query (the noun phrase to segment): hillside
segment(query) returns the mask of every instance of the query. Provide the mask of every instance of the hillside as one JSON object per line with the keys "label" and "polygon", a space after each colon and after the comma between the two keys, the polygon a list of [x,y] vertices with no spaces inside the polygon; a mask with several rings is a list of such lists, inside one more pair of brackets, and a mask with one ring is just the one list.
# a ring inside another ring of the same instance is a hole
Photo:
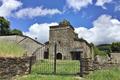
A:
{"label": "hillside", "polygon": [[97,46],[98,49],[104,51],[108,53],[113,52],[120,52],[120,42],[114,42],[111,44],[102,44]]}
{"label": "hillside", "polygon": [[98,45],[97,48],[102,51],[104,51],[108,53],[112,52],[111,51],[111,44],[100,44],[102,45]]}

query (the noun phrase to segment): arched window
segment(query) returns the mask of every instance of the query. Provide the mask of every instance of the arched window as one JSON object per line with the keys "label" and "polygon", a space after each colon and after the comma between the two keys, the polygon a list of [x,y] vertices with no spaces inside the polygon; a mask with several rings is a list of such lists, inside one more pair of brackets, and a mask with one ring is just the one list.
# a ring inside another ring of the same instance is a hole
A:
{"label": "arched window", "polygon": [[62,54],[61,53],[57,53],[57,59],[61,60],[62,58]]}

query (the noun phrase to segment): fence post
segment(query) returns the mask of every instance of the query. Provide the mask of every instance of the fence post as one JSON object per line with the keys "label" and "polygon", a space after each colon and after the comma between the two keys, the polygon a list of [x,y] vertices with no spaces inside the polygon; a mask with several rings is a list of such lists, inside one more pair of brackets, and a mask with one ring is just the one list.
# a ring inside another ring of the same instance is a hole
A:
{"label": "fence post", "polygon": [[81,56],[81,52],[80,54],[80,77],[83,77],[83,58]]}
{"label": "fence post", "polygon": [[32,56],[30,56],[29,65],[29,75],[31,73],[32,63]]}
{"label": "fence post", "polygon": [[55,42],[54,54],[54,74],[56,74],[56,56],[57,48],[57,44]]}

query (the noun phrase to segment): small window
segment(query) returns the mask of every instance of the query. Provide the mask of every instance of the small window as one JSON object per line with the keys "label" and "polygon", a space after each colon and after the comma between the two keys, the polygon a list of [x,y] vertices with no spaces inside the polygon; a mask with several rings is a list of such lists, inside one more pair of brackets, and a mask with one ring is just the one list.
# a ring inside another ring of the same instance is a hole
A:
{"label": "small window", "polygon": [[59,44],[61,44],[61,41],[58,41]]}

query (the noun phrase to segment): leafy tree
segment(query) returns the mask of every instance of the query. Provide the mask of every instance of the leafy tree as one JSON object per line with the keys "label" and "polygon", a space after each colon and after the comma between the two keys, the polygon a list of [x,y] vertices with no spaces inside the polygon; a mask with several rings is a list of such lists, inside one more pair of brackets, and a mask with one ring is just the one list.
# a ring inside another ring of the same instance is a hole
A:
{"label": "leafy tree", "polygon": [[69,21],[65,19],[59,23],[59,25],[70,26],[71,25]]}
{"label": "leafy tree", "polygon": [[107,56],[107,53],[105,51],[101,51],[100,49],[95,46],[93,46],[94,54],[94,56],[98,55],[103,56]]}
{"label": "leafy tree", "polygon": [[111,54],[111,44],[100,44],[102,45],[98,45],[97,48],[102,51],[106,52],[107,55],[108,53],[109,58],[111,56],[110,52]]}
{"label": "leafy tree", "polygon": [[112,52],[120,52],[120,42],[113,42],[111,45]]}
{"label": "leafy tree", "polygon": [[0,35],[8,35],[10,33],[10,29],[9,25],[10,25],[9,21],[4,18],[5,17],[0,17]]}
{"label": "leafy tree", "polygon": [[69,26],[74,30],[73,26],[72,26],[68,20],[65,19],[58,24],[63,27],[65,26]]}
{"label": "leafy tree", "polygon": [[11,30],[11,34],[14,35],[23,35],[23,34],[20,30],[16,29],[12,29],[14,30]]}
{"label": "leafy tree", "polygon": [[17,29],[10,30],[10,22],[3,17],[0,17],[0,36],[5,35],[23,35],[21,31]]}

